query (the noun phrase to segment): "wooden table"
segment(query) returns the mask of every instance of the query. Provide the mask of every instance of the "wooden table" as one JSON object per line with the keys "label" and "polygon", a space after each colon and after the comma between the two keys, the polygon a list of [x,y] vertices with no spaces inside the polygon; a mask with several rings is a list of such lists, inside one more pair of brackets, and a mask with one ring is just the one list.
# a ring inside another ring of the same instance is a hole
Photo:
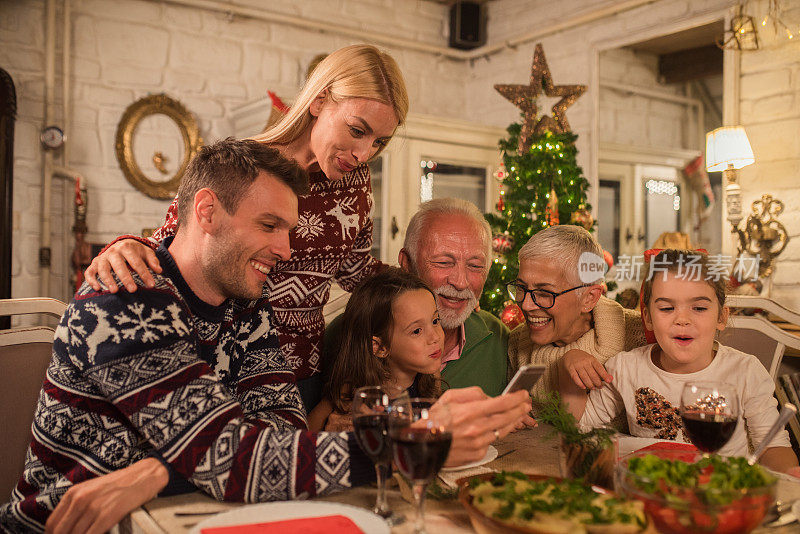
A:
{"label": "wooden table", "polygon": [[[562,477],[562,457],[556,441],[546,437],[553,431],[548,427],[516,431],[494,445],[498,451],[498,458],[485,466],[459,472],[443,473],[443,478],[449,480],[493,470],[518,470],[528,473]],[[221,503],[199,492],[189,494],[156,499],[130,515],[130,532],[149,534],[185,534],[196,524],[208,517],[209,513],[225,511],[243,505],[234,503]],[[429,532],[440,534],[474,534],[466,513],[456,500],[439,501],[426,499],[426,522]],[[324,501],[344,503],[369,509],[374,505],[376,490],[371,487],[361,487],[309,501],[309,510],[313,512],[313,502]],[[413,531],[413,519],[415,512],[411,503],[403,499],[398,488],[394,485],[388,492],[389,503],[396,512],[405,516],[408,520],[392,529],[392,534],[406,534]],[[785,500],[800,498],[800,483],[781,480],[778,487],[778,499]],[[758,533],[781,534],[798,531],[796,523],[782,528],[770,529],[757,529]]]}

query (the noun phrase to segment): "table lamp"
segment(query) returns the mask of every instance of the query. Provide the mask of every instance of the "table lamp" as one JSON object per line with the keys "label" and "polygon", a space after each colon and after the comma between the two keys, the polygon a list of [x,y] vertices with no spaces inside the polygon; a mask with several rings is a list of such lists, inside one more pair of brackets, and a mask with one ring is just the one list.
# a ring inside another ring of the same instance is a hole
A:
{"label": "table lamp", "polygon": [[735,231],[743,217],[741,188],[737,181],[736,170],[754,163],[754,156],[743,126],[718,128],[706,134],[706,167],[708,172],[717,172],[722,171],[727,182],[726,191],[727,218]]}

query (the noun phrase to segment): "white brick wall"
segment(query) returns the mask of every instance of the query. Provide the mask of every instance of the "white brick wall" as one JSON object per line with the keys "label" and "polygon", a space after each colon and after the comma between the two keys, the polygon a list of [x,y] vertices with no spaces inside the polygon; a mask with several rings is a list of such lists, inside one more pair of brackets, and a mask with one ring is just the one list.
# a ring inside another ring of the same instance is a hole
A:
{"label": "white brick wall", "polygon": [[[197,116],[203,138],[208,142],[232,134],[230,111],[246,102],[261,98],[269,88],[290,101],[299,89],[311,58],[359,40],[304,30],[298,27],[242,18],[204,10],[172,6],[145,0],[72,0],[72,125],[67,133],[71,152],[69,165],[84,175],[89,185],[88,221],[91,241],[105,242],[122,233],[133,233],[160,225],[169,202],[150,199],[131,186],[121,173],[113,150],[117,124],[126,106],[151,93],[164,92],[177,99]],[[18,96],[18,118],[16,124],[12,295],[19,297],[39,295],[38,263],[41,193],[41,153],[37,139],[43,118],[45,43],[44,0],[28,0],[24,2],[0,2],[0,65],[13,76]],[[446,6],[422,0],[271,0],[267,9],[354,28],[362,28],[439,45],[445,45]],[[439,60],[428,54],[388,49],[396,58],[407,78],[414,112],[457,117],[465,116],[465,96],[463,85],[469,67],[467,63]],[[70,294],[64,281],[72,245],[68,231],[73,215],[61,205],[71,193],[58,184],[53,223],[53,296],[67,300]],[[58,19],[57,95],[56,124],[61,122],[61,15]],[[241,5],[264,9],[262,0],[240,0]]]}

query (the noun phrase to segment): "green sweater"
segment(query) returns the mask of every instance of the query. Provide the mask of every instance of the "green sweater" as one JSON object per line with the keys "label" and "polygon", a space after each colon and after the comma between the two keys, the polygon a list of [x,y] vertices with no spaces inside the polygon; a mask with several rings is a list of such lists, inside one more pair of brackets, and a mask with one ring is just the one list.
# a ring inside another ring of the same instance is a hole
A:
{"label": "green sweater", "polygon": [[[509,330],[500,320],[487,311],[480,310],[471,314],[465,322],[465,345],[459,359],[448,362],[442,373],[442,389],[480,386],[487,395],[496,396],[502,392],[507,383],[507,353]],[[332,360],[338,351],[338,337],[341,331],[341,314],[326,327],[323,346],[323,373],[326,377]]]}
{"label": "green sweater", "polygon": [[483,309],[471,314],[464,323],[465,331],[465,346],[458,360],[454,360],[447,363],[442,373],[443,389],[480,386],[487,395],[494,396],[501,394],[507,383],[507,353],[509,330],[498,318]]}

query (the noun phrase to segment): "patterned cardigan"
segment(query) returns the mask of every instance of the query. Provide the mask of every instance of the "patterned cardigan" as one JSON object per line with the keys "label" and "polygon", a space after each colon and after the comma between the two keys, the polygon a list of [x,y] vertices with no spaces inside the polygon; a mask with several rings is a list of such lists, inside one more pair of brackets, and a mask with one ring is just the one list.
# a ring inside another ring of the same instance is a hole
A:
{"label": "patterned cardigan", "polygon": [[167,249],[171,237],[156,251],[164,271],[152,290],[141,285],[135,293],[95,293],[84,283],[66,311],[56,331],[53,352],[32,424],[33,439],[27,454],[24,472],[8,503],[0,507],[0,524],[11,532],[43,530],[48,516],[71,485],[127,466],[151,454],[161,457],[173,470],[216,499],[251,502],[311,497],[363,483],[372,478],[373,467],[349,433],[309,433],[294,377],[281,353],[268,300],[243,301],[229,300],[216,307],[203,302],[189,289]]}
{"label": "patterned cardigan", "polygon": [[[345,291],[351,291],[362,280],[384,265],[371,256],[373,224],[371,213],[373,201],[369,168],[367,164],[362,164],[339,180],[329,180],[323,172],[310,173],[310,193],[298,199],[299,222],[289,237],[293,256],[287,261],[279,261],[269,274],[266,285],[282,350],[297,379],[301,380],[321,372],[321,349],[325,325],[322,311],[329,297],[331,283],[335,280]],[[134,238],[154,248],[165,238],[175,234],[177,227],[177,196],[169,208],[165,224],[154,233],[152,240],[145,240],[136,236],[122,236],[117,239]]]}

